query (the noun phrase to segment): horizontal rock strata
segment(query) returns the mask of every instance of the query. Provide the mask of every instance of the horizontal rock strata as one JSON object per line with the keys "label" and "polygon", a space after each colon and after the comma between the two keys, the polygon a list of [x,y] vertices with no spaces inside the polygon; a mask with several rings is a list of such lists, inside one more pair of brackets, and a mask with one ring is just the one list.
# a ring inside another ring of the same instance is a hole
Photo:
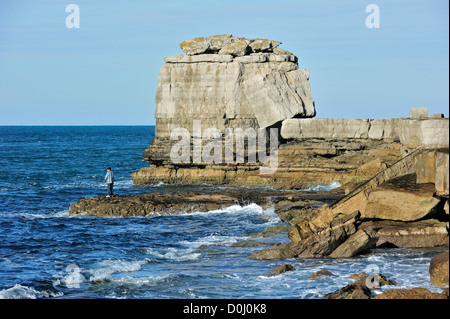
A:
{"label": "horizontal rock strata", "polygon": [[[361,139],[346,140],[342,139],[310,139],[301,141],[290,141],[278,147],[278,166],[276,172],[272,174],[260,174],[258,163],[252,164],[240,164],[232,163],[200,165],[176,165],[171,162],[167,155],[170,151],[170,144],[163,143],[159,140],[153,140],[152,145],[143,154],[144,158],[153,164],[132,175],[134,184],[151,184],[160,182],[169,183],[200,183],[225,184],[251,186],[271,186],[282,189],[304,189],[318,184],[327,185],[337,181],[342,184],[353,181],[367,180],[387,165],[391,165],[401,158],[401,145],[395,142]],[[365,167],[360,167],[365,164],[370,164]]]}
{"label": "horizontal rock strata", "polygon": [[[377,173],[377,168],[367,171],[358,169],[365,164],[378,161],[378,169],[382,170],[384,165],[390,166],[419,147],[432,151],[437,149],[430,146],[439,146],[436,156],[432,155],[432,162],[421,170],[417,170],[417,174],[421,179],[423,174],[427,174],[428,181],[435,184],[440,194],[448,194],[449,184],[448,173],[448,119],[437,119],[441,124],[438,129],[432,129],[428,135],[441,136],[446,133],[447,139],[438,137],[439,142],[431,144],[420,138],[413,144],[411,135],[399,131],[399,122],[411,123],[415,121],[434,121],[430,119],[424,120],[395,119],[377,120],[339,119],[289,119],[282,122],[280,133],[280,144],[278,150],[278,166],[275,174],[265,175],[259,173],[259,163],[251,164],[223,163],[219,165],[210,164],[200,165],[174,165],[168,155],[173,143],[154,138],[151,146],[143,154],[144,158],[153,165],[133,174],[134,184],[149,184],[161,181],[168,183],[196,183],[233,184],[249,186],[273,186],[277,188],[306,188],[315,184],[328,184],[336,180],[342,184],[353,181],[367,180]],[[417,163],[426,163],[420,159]]]}
{"label": "horizontal rock strata", "polygon": [[[163,193],[155,192],[146,194],[134,195],[118,195],[109,198],[105,196],[93,197],[84,198],[75,203],[70,205],[69,215],[84,214],[91,216],[104,217],[152,217],[170,215],[179,215],[197,212],[205,212],[224,208],[235,205],[245,206],[254,202],[264,208],[271,207],[281,201],[317,201],[321,202],[342,197],[343,193],[339,191],[331,192],[302,192],[255,190],[243,190],[233,190],[209,192],[191,192]],[[281,208],[277,210],[281,213],[284,210]]]}
{"label": "horizontal rock strata", "polygon": [[322,138],[326,139],[341,138],[352,139],[356,138],[379,139],[385,139],[399,142],[407,149],[411,150],[418,147],[429,148],[449,148],[449,118],[427,118],[417,119],[403,118],[381,119],[346,119],[318,118],[316,119],[287,119],[282,122],[281,131],[281,136],[285,139],[295,139]]}

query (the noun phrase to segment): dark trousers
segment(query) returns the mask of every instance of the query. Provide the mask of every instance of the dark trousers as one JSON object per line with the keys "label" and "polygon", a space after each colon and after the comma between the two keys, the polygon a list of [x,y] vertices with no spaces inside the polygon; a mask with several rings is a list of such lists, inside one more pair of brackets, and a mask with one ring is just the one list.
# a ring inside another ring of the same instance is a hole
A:
{"label": "dark trousers", "polygon": [[113,194],[113,186],[114,184],[112,183],[108,183],[108,195],[112,196]]}

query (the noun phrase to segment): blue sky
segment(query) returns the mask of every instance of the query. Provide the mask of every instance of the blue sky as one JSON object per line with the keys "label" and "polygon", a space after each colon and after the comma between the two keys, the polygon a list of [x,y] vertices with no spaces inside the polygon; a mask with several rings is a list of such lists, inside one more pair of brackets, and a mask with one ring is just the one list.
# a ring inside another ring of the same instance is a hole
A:
{"label": "blue sky", "polygon": [[[154,125],[154,99],[159,71],[164,57],[182,53],[178,43],[195,37],[226,33],[249,38],[267,38],[283,42],[281,48],[291,51],[299,57],[299,66],[309,70],[312,94],[316,102],[317,118],[378,118],[407,117],[410,107],[429,107],[429,113],[449,113],[449,21],[447,0],[412,0],[284,1],[244,1],[206,1],[70,0],[0,0],[0,125]],[[80,7],[80,29],[66,29],[66,6],[73,3]],[[380,7],[380,29],[366,28],[366,6],[373,3]]]}

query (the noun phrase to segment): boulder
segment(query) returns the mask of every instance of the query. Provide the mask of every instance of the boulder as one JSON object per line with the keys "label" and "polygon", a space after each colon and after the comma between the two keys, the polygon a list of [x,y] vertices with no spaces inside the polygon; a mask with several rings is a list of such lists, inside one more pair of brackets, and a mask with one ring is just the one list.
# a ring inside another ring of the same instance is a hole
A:
{"label": "boulder", "polygon": [[325,295],[326,300],[327,299],[370,299],[372,294],[371,290],[364,284],[363,285],[360,281],[353,283],[346,286],[341,289],[331,293]]}
{"label": "boulder", "polygon": [[399,119],[395,118],[389,119],[375,119],[369,120],[370,128],[369,126],[368,137],[370,139],[391,139],[394,141],[399,141],[398,130],[398,125]]}
{"label": "boulder", "polygon": [[[196,55],[208,53],[217,53],[221,54],[227,52],[235,56],[240,56],[251,53],[268,52],[273,52],[282,42],[272,40],[256,38],[257,39],[248,39],[241,37],[236,37],[229,34],[225,34],[223,35],[217,35],[206,37],[198,37],[188,40],[183,41],[179,46],[187,55]],[[275,52],[278,54],[283,53],[280,51]],[[236,52],[236,55],[230,52]]]}
{"label": "boulder", "polygon": [[352,214],[335,216],[329,224],[320,224],[320,228],[313,230],[314,226],[309,222],[302,222],[294,226],[289,234],[292,241],[293,237],[293,232],[298,232],[299,241],[293,241],[294,247],[295,255],[299,257],[317,257],[329,255],[349,237],[355,233],[357,228],[357,222],[359,221],[360,213],[356,211]]}
{"label": "boulder", "polygon": [[278,260],[297,257],[296,256],[296,254],[294,250],[294,246],[290,243],[285,243],[287,244],[275,245],[268,249],[264,249],[260,251],[256,252],[246,258],[252,259],[261,260]]}
{"label": "boulder", "polygon": [[189,55],[201,54],[207,52],[209,48],[209,44],[210,44],[208,39],[204,37],[198,37],[191,40],[186,40],[181,43],[179,45],[183,52]]}
{"label": "boulder", "polygon": [[273,49],[273,51],[275,54],[282,55],[292,55],[294,54],[289,51],[288,51],[277,47]]}
{"label": "boulder", "polygon": [[367,287],[373,285],[373,282],[368,283],[367,280],[369,277],[369,275],[363,272],[362,273],[351,275],[353,276],[349,277],[357,281],[344,287],[334,292],[330,293],[325,296],[328,299],[371,299],[372,295],[373,295],[371,290],[377,289],[381,286],[390,285],[395,285],[395,283],[389,280],[385,276],[378,274],[378,283],[371,288]]}
{"label": "boulder", "polygon": [[434,197],[435,189],[434,184],[416,184],[416,174],[410,174],[398,178],[392,179],[384,183],[369,193],[366,206],[362,213],[363,218],[374,219],[382,219],[406,221],[413,221],[432,216],[436,211],[438,205],[442,199]]}
{"label": "boulder", "polygon": [[416,107],[414,108],[410,108],[409,113],[409,118],[412,119],[423,119],[428,118],[428,108],[422,107]]}
{"label": "boulder", "polygon": [[218,53],[223,47],[230,43],[237,42],[243,39],[243,38],[234,37],[230,34],[224,34],[220,35],[214,35],[206,38],[209,43],[209,51],[214,53]]}
{"label": "boulder", "polygon": [[447,251],[436,256],[431,259],[429,270],[431,283],[436,286],[440,287],[449,286],[449,252]]}
{"label": "boulder", "polygon": [[335,258],[347,258],[355,256],[366,253],[370,251],[370,249],[374,248],[376,243],[378,239],[378,234],[373,230],[364,230],[360,229],[346,240],[329,255],[330,257]]}
{"label": "boulder", "polygon": [[311,274],[308,278],[309,279],[313,279],[324,276],[336,276],[329,271],[325,269],[321,269],[323,270],[320,270]]}
{"label": "boulder", "polygon": [[[385,276],[381,274],[375,274],[373,275],[377,275],[377,283],[373,283],[372,280],[376,278],[372,275],[370,279],[369,277],[369,285],[373,285],[373,288],[370,290],[377,289],[382,286],[391,285],[396,285],[396,283],[395,282],[390,280]],[[350,278],[355,280],[358,282],[367,286],[367,280],[369,276],[369,275],[363,272],[360,273],[351,275]]]}
{"label": "boulder", "polygon": [[449,118],[434,118],[432,119],[400,119],[398,129],[400,142],[403,144],[405,149],[408,150],[415,149],[419,147],[428,148],[449,148]]}
{"label": "boulder", "polygon": [[376,231],[378,239],[376,243],[376,247],[416,248],[437,247],[442,246],[446,238],[448,238],[448,233],[447,231],[448,223],[433,219],[412,222],[406,222],[385,220],[371,221],[364,221],[359,227],[360,230],[364,230],[368,229]]}
{"label": "boulder", "polygon": [[279,275],[280,274],[290,271],[294,271],[296,270],[292,265],[288,264],[285,264],[278,266],[269,271],[268,275],[271,276]]}
{"label": "boulder", "polygon": [[251,49],[250,48],[246,42],[235,42],[233,43],[229,43],[221,48],[219,52],[217,53],[225,55],[231,55],[235,57],[238,56],[243,56],[247,54]]}
{"label": "boulder", "polygon": [[254,52],[271,52],[281,44],[281,43],[282,42],[265,39],[256,38],[258,39],[252,39],[250,43],[250,47],[253,53]]}

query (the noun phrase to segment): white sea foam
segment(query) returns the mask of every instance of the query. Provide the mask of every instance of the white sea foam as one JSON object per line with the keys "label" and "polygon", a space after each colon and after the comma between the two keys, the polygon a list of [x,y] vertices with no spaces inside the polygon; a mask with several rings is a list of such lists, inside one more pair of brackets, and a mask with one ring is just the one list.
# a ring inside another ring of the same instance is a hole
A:
{"label": "white sea foam", "polygon": [[141,269],[143,265],[145,265],[149,261],[148,259],[133,261],[127,261],[119,259],[115,259],[111,260],[105,260],[100,262],[95,265],[99,268],[94,268],[87,270],[90,275],[89,280],[90,282],[101,281],[106,279],[110,276],[115,273],[130,272],[135,272]]}
{"label": "white sea foam", "polygon": [[13,216],[16,216],[21,217],[27,219],[41,219],[54,218],[69,217],[69,210],[61,210],[63,211],[59,211],[46,214],[32,213],[25,213],[27,212],[21,213],[12,213],[9,215]]}
{"label": "white sea foam", "polygon": [[130,276],[126,276],[115,278],[114,278],[110,281],[112,281],[116,284],[124,285],[129,286],[153,286],[165,281],[171,281],[176,279],[178,275],[174,274],[161,274],[163,275],[152,276],[134,277]]}
{"label": "white sea foam", "polygon": [[231,245],[243,239],[243,237],[241,236],[228,236],[216,235],[213,234],[209,235],[194,241],[181,241],[180,244],[184,245],[191,248],[192,249],[196,249],[200,247],[200,246],[219,245]]}
{"label": "white sea foam", "polygon": [[204,212],[194,212],[189,215],[210,215],[219,214],[252,215],[259,215],[265,219],[269,222],[279,222],[280,220],[278,216],[274,211],[274,208],[263,209],[262,207],[254,203],[243,206],[237,205],[228,206],[221,209]]}
{"label": "white sea foam", "polygon": [[342,185],[338,182],[332,182],[331,184],[327,185],[318,185],[312,186],[306,189],[301,190],[303,191],[329,191],[336,188],[340,187]]}
{"label": "white sea foam", "polygon": [[156,258],[161,259],[179,261],[185,261],[198,259],[201,255],[200,253],[196,253],[193,249],[179,249],[172,247],[168,247],[170,248],[159,250],[158,250],[154,248],[147,248],[145,249],[145,253]]}
{"label": "white sea foam", "polygon": [[152,187],[156,188],[157,187],[161,187],[165,185],[166,185],[168,184],[161,182],[157,182],[159,183],[153,184],[148,185],[148,187]]}
{"label": "white sea foam", "polygon": [[55,292],[41,291],[36,290],[30,287],[19,285],[21,284],[17,284],[11,288],[0,290],[0,299],[35,299],[42,298],[59,297],[64,294],[61,292],[53,293]]}

